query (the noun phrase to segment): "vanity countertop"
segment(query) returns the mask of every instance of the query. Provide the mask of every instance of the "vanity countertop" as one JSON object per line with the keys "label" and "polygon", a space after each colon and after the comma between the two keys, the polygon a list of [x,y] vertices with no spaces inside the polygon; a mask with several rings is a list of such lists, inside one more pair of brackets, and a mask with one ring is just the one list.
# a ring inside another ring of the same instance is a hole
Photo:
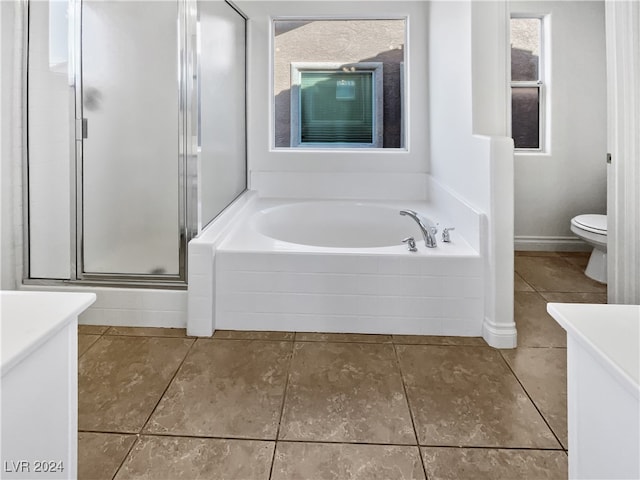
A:
{"label": "vanity countertop", "polygon": [[567,304],[559,303],[549,303],[547,309],[557,322],[587,350],[593,355],[604,368],[637,397],[640,398],[640,306],[636,305]]}
{"label": "vanity countertop", "polygon": [[3,376],[46,341],[63,328],[96,300],[96,295],[92,293],[3,291],[0,294],[0,332],[1,354],[1,372]]}

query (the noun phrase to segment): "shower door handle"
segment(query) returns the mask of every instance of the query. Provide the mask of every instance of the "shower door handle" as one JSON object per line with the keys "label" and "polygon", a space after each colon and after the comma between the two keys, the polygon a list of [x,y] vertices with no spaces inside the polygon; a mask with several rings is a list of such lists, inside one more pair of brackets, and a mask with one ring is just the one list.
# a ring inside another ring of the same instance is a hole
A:
{"label": "shower door handle", "polygon": [[82,118],[80,119],[76,119],[76,140],[81,141],[79,140],[87,139],[88,137],[88,119],[86,118]]}

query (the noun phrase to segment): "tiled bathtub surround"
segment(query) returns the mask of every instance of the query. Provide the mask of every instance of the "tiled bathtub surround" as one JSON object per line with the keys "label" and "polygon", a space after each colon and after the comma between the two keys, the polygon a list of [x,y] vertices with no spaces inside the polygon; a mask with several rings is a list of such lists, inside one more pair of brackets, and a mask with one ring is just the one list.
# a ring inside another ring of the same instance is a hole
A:
{"label": "tiled bathtub surround", "polygon": [[[603,302],[604,286],[597,287],[601,293],[537,291],[538,268],[548,269],[547,254],[526,261],[527,268],[517,273],[516,295],[539,296],[516,305],[516,322],[522,329],[522,345],[514,350],[494,350],[478,337],[459,337],[244,331],[216,331],[214,338],[194,339],[179,329],[135,329],[82,326],[79,331],[80,387],[79,479],[117,478],[182,479],[205,478],[266,479],[504,479],[561,479],[567,477],[566,394],[566,350],[558,333],[550,326],[556,323],[537,308],[528,308],[550,294],[566,301]],[[554,255],[553,277],[580,274],[579,256]]]}
{"label": "tiled bathtub surround", "polygon": [[480,336],[482,331],[483,296],[482,277],[482,260],[480,256],[448,257],[423,255],[414,257],[393,255],[385,256],[365,254],[353,255],[329,255],[302,253],[273,253],[237,252],[221,249],[216,254],[216,329],[260,329],[267,325],[276,330],[284,330],[377,333]]}

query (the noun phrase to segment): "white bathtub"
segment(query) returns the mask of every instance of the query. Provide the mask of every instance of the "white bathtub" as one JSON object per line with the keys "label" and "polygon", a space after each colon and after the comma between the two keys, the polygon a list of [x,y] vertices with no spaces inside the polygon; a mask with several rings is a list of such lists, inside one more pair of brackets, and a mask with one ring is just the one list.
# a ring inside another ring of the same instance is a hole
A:
{"label": "white bathtub", "polygon": [[[207,330],[196,325],[207,321],[206,290],[212,289],[213,328],[222,329],[481,336],[484,308],[483,277],[483,260],[477,248],[478,238],[468,240],[461,234],[470,229],[458,228],[451,233],[451,243],[443,243],[439,232],[437,248],[427,248],[416,224],[410,217],[398,215],[401,209],[412,209],[423,214],[440,227],[457,227],[456,222],[424,202],[356,202],[325,200],[319,201],[253,198],[231,219],[232,228],[213,241],[212,277],[207,284],[195,284],[206,279],[206,266],[211,245],[203,249],[207,236],[195,243],[190,258],[190,303],[195,313],[190,316],[190,332],[201,336]],[[415,237],[418,252],[410,252],[402,240],[409,236]]]}
{"label": "white bathtub", "polygon": [[422,236],[414,221],[399,215],[399,209],[388,205],[359,202],[329,201],[304,201],[297,203],[290,203],[261,209],[251,215],[249,223],[258,233],[278,241],[309,246],[339,248],[369,248],[386,247],[402,245],[402,239],[412,236],[418,241]]}

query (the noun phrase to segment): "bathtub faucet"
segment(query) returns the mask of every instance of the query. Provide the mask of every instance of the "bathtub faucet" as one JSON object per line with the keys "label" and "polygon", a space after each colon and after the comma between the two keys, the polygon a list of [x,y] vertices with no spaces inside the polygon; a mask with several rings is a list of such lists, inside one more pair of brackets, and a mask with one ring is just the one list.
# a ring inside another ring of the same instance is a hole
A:
{"label": "bathtub faucet", "polygon": [[426,247],[435,248],[437,244],[435,235],[437,234],[437,227],[430,221],[421,215],[416,212],[412,210],[402,210],[398,213],[403,216],[409,216],[418,223],[424,239]]}

